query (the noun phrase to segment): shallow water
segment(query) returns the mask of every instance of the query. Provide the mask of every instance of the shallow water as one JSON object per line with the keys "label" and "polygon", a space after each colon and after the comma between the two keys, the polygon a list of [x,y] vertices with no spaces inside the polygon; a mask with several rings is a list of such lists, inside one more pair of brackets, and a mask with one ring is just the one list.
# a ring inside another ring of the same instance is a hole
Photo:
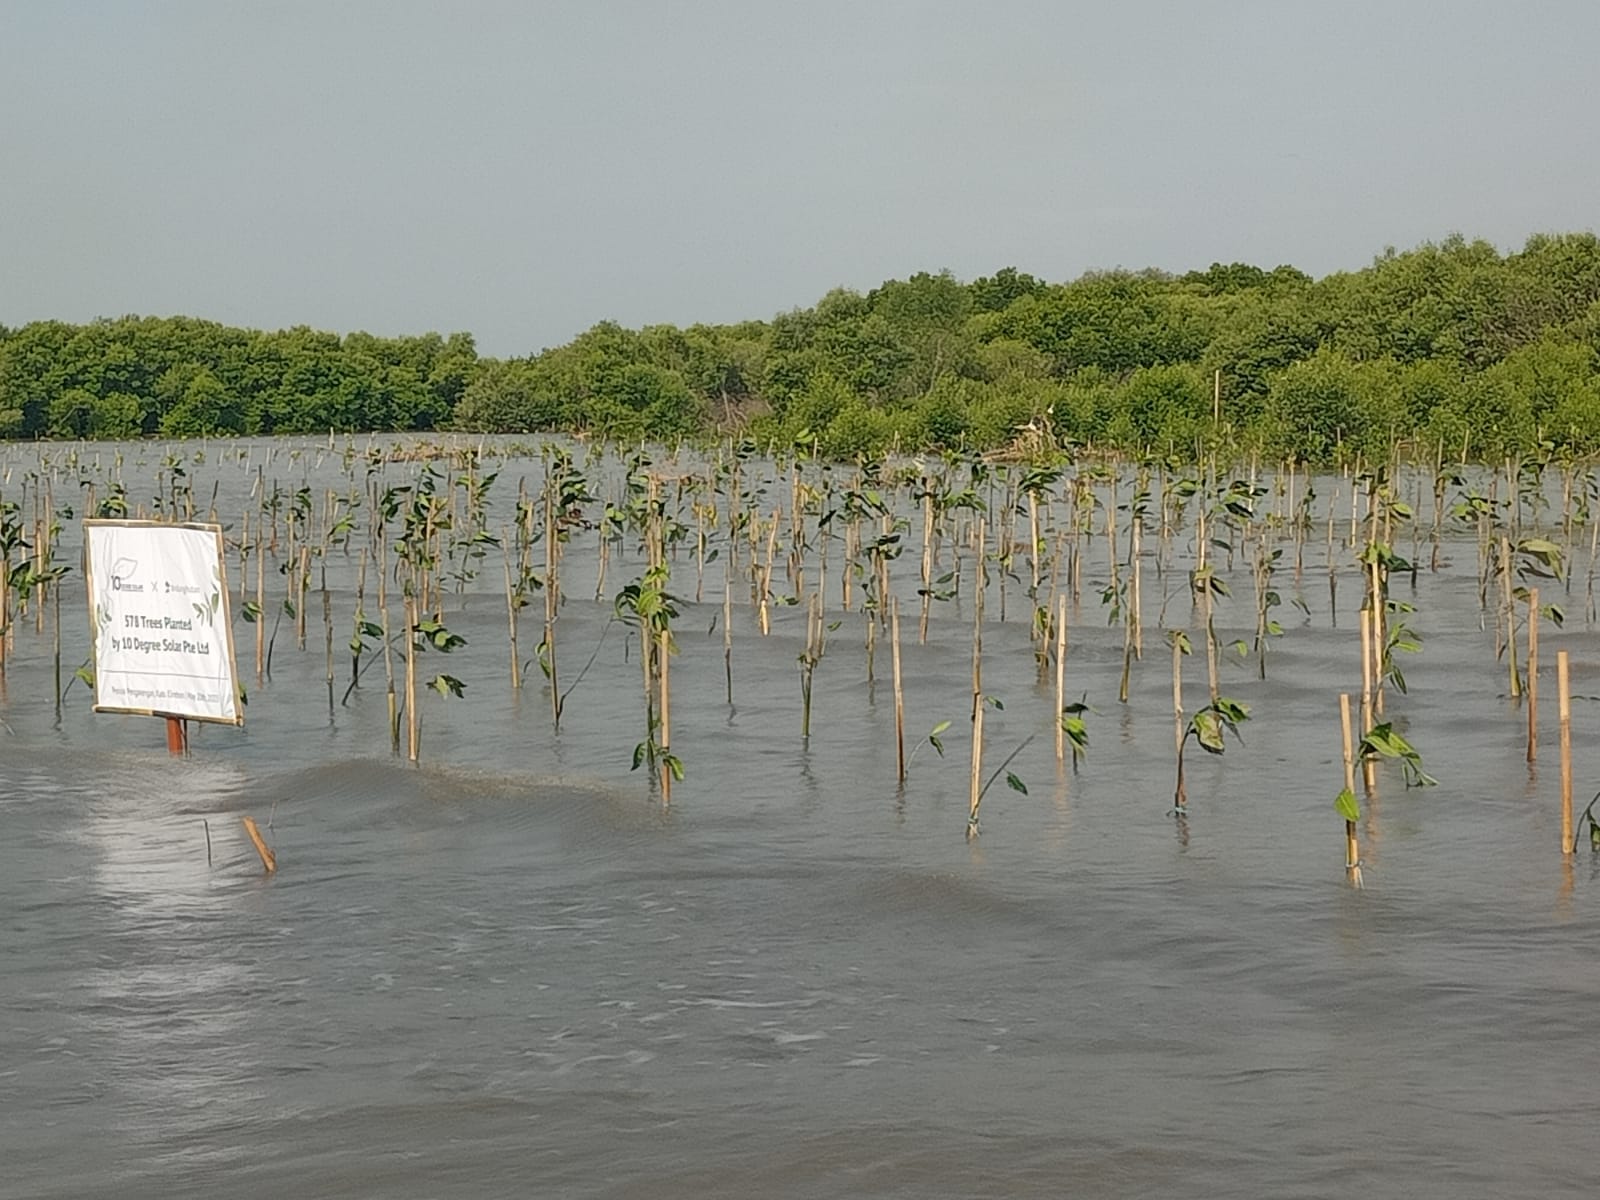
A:
{"label": "shallow water", "polygon": [[[1600,875],[1586,850],[1564,869],[1558,843],[1553,669],[1546,672],[1544,749],[1536,771],[1523,762],[1522,721],[1479,619],[1470,540],[1419,582],[1417,624],[1427,639],[1392,707],[1441,786],[1407,793],[1387,770],[1362,822],[1367,890],[1344,881],[1337,693],[1360,690],[1351,579],[1330,629],[1325,578],[1307,567],[1308,618],[1289,608],[1263,684],[1248,664],[1227,667],[1224,686],[1255,713],[1223,758],[1191,755],[1189,820],[1173,822],[1168,655],[1152,628],[1127,707],[1115,702],[1121,645],[1088,586],[1073,628],[1067,689],[1088,694],[1091,747],[1081,773],[1055,770],[1049,690],[1036,687],[1025,623],[992,621],[984,637],[990,755],[1034,737],[1012,765],[1030,791],[991,790],[979,840],[966,842],[968,617],[936,610],[931,644],[905,646],[909,731],[953,720],[943,760],[923,741],[897,791],[886,652],[866,684],[858,615],[846,614],[819,672],[811,741],[799,738],[800,610],[782,609],[764,642],[747,607],[735,609],[734,705],[724,699],[719,572],[679,621],[672,745],[689,770],[668,809],[628,764],[641,724],[637,661],[575,561],[559,632],[567,677],[599,646],[555,736],[537,669],[520,698],[509,691],[497,564],[446,619],[470,644],[439,664],[469,683],[464,701],[426,695],[422,768],[390,758],[380,669],[329,719],[317,618],[305,653],[280,633],[272,681],[257,687],[244,634],[237,654],[251,693],[245,730],[199,729],[190,760],[167,760],[156,721],[90,713],[81,683],[53,713],[50,636],[21,626],[0,706],[0,1196],[708,1196],[1589,1195],[1596,1177],[1587,1144],[1596,1059],[1585,1037],[1600,1000]],[[1544,660],[1572,651],[1579,805],[1600,785],[1594,738],[1600,669],[1575,596],[1566,631],[1545,630]],[[74,571],[62,602],[68,674],[88,640]],[[282,869],[264,879],[237,817],[267,822]],[[334,572],[340,644],[353,606],[347,576]],[[1186,662],[1191,709],[1205,688],[1199,657]],[[1244,598],[1218,609],[1224,626],[1248,624]]]}

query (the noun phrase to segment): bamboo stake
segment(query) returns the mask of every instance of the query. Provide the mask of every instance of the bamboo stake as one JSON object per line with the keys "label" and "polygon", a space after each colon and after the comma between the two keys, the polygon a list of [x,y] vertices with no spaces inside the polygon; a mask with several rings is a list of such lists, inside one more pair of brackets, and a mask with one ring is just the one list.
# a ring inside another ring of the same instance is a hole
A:
{"label": "bamboo stake", "polygon": [[[1361,723],[1363,737],[1370,733],[1374,723],[1372,700],[1372,625],[1370,608],[1363,608],[1360,613],[1362,648],[1362,672]],[[1369,757],[1363,760],[1363,779],[1366,792],[1369,797],[1376,785],[1375,766]]]}
{"label": "bamboo stake", "polygon": [[733,702],[733,688],[731,662],[733,647],[732,622],[732,595],[733,575],[732,554],[725,566],[725,583],[723,603],[723,637],[727,703],[731,706]]}
{"label": "bamboo stake", "polygon": [[309,568],[310,550],[309,546],[301,545],[299,563],[295,583],[296,593],[295,597],[296,623],[295,629],[298,649],[304,651],[306,647],[306,636],[307,622],[304,602],[309,588]]}
{"label": "bamboo stake", "polygon": [[976,835],[978,814],[981,797],[981,784],[984,708],[981,676],[982,654],[982,630],[985,572],[984,556],[986,528],[981,518],[976,526],[976,568],[974,574],[974,612],[972,674],[973,697],[972,704],[972,742],[969,787],[969,821],[966,834],[969,839]]}
{"label": "bamboo stake", "polygon": [[327,586],[326,575],[326,559],[320,565],[321,597],[325,639],[325,680],[327,690],[330,725],[334,716],[334,635],[331,594]]}
{"label": "bamboo stake", "polygon": [[520,655],[518,645],[518,611],[512,577],[510,536],[509,529],[503,536],[502,541],[510,650],[511,686],[514,693],[521,689]]}
{"label": "bamboo stake", "polygon": [[1386,643],[1385,617],[1386,601],[1382,572],[1375,555],[1370,567],[1371,585],[1371,599],[1369,608],[1373,661],[1374,699],[1374,713],[1381,717],[1385,711],[1385,697],[1383,663],[1384,650]]}
{"label": "bamboo stake", "polygon": [[1067,612],[1067,596],[1061,595],[1057,600],[1057,617],[1055,635],[1055,752],[1058,769],[1064,765],[1065,749],[1065,731],[1062,720],[1065,709],[1064,689],[1065,659],[1067,644],[1066,624]]}
{"label": "bamboo stake", "polygon": [[661,759],[661,779],[664,804],[670,804],[673,775],[671,768],[670,745],[671,711],[670,706],[670,631],[663,628],[659,634],[658,647],[660,690],[661,735],[660,739]]}
{"label": "bamboo stake", "polygon": [[265,656],[266,620],[265,597],[265,581],[266,543],[262,538],[258,520],[256,567],[256,661],[256,681],[259,687],[263,679]]}
{"label": "bamboo stake", "polygon": [[1573,832],[1570,707],[1569,664],[1568,652],[1562,649],[1557,655],[1558,694],[1561,768],[1562,854],[1570,854],[1575,850]]}
{"label": "bamboo stake", "polygon": [[1528,603],[1527,652],[1526,673],[1527,719],[1527,736],[1526,759],[1530,764],[1536,762],[1537,752],[1538,667],[1539,637],[1539,590],[1534,588],[1529,590]]}
{"label": "bamboo stake", "polygon": [[900,632],[900,610],[899,597],[892,599],[891,616],[891,635],[893,686],[897,759],[897,781],[903,785],[907,776],[904,736],[904,703],[902,685]]}
{"label": "bamboo stake", "polygon": [[417,602],[415,597],[407,595],[405,599],[405,699],[408,760],[414,763],[418,761],[420,732],[416,700],[415,640],[414,630],[417,624]]}
{"label": "bamboo stake", "polygon": [[558,533],[555,518],[555,493],[553,485],[547,485],[545,505],[545,531],[546,553],[544,647],[549,677],[553,729],[559,733],[562,706],[557,669],[556,644],[554,629],[559,603],[558,580],[559,560]]}
{"label": "bamboo stake", "polygon": [[1142,608],[1142,516],[1136,512],[1132,518],[1131,579],[1131,594],[1130,613],[1135,658],[1142,662],[1143,633]]}
{"label": "bamboo stake", "polygon": [[1503,602],[1507,625],[1506,650],[1508,662],[1510,696],[1514,699],[1521,699],[1522,688],[1517,662],[1517,640],[1515,636],[1515,612],[1513,590],[1510,542],[1503,534],[1500,540],[1500,569],[1502,580]]}
{"label": "bamboo stake", "polygon": [[[769,608],[771,592],[771,581],[778,528],[781,521],[781,510],[776,510],[773,516],[766,549],[764,565],[761,570],[759,613],[762,637],[770,636],[770,623]],[[850,575],[847,568],[842,572],[847,582]],[[843,606],[848,610],[848,593]]]}
{"label": "bamboo stake", "polygon": [[[1351,795],[1355,795],[1354,752],[1350,697],[1348,693],[1341,693],[1340,700],[1343,752],[1344,787]],[[1357,830],[1355,821],[1345,820],[1346,859],[1347,874],[1351,883],[1358,888],[1363,886]]]}
{"label": "bamboo stake", "polygon": [[1180,814],[1186,807],[1186,788],[1184,775],[1183,748],[1185,736],[1184,713],[1182,701],[1182,633],[1172,635],[1172,687],[1175,729],[1175,748],[1177,771],[1174,801],[1174,810]]}

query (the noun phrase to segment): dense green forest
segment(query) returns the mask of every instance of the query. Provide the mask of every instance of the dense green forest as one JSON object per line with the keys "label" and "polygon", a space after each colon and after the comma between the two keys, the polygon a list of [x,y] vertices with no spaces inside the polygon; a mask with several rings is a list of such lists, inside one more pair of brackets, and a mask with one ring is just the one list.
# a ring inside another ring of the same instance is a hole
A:
{"label": "dense green forest", "polygon": [[[1070,444],[1116,447],[1133,453],[1184,454],[1218,433],[1236,446],[1318,462],[1410,442],[1419,452],[1488,458],[1539,446],[1582,454],[1600,451],[1600,240],[1587,233],[1532,237],[1518,253],[1458,237],[1380,256],[1369,268],[1315,279],[1294,268],[1219,264],[1199,273],[1103,271],[1055,285],[1010,268],[965,284],[945,272],[889,281],[865,294],[838,288],[811,307],[734,325],[624,327],[604,321],[559,348],[503,360],[479,357],[470,334],[386,338],[298,329],[263,333],[194,319],[125,317],[79,325],[44,320],[0,332],[0,436],[70,438],[388,430],[582,430],[609,437],[669,439],[734,426],[762,439],[818,441],[823,452],[841,458],[891,447],[997,447],[1031,423]],[[1213,425],[1213,397],[1220,394],[1222,425]]]}

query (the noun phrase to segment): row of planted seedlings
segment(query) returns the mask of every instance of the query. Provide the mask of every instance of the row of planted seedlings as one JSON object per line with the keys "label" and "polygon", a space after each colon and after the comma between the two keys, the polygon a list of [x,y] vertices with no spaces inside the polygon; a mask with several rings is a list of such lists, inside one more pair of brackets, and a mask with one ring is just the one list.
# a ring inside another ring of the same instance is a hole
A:
{"label": "row of planted seedlings", "polygon": [[[1513,698],[1523,695],[1516,636],[1520,618],[1535,655],[1539,615],[1562,616],[1515,577],[1546,576],[1570,592],[1576,535],[1589,530],[1585,617],[1593,621],[1594,475],[1563,463],[1559,542],[1545,538],[1548,462],[1513,462],[1483,478],[1435,465],[1432,476],[1398,462],[1346,470],[1319,514],[1311,478],[1291,464],[1265,475],[1249,467],[1044,457],[1028,464],[954,458],[831,469],[797,452],[756,463],[752,446],[725,445],[692,463],[627,454],[615,493],[605,502],[592,495],[586,473],[605,465],[606,453],[589,446],[581,470],[566,447],[540,447],[538,480],[521,477],[510,520],[495,516],[488,493],[510,455],[470,444],[417,455],[401,464],[410,483],[388,481],[395,454],[347,441],[341,456],[346,488],[312,491],[309,454],[289,455],[301,485],[279,485],[271,447],[253,464],[254,447],[232,453],[231,464],[253,475],[251,502],[232,525],[244,619],[256,624],[256,681],[270,680],[272,654],[285,616],[304,651],[311,595],[319,594],[330,711],[334,703],[335,632],[327,560],[360,539],[346,702],[369,664],[384,661],[392,744],[414,761],[421,755],[418,654],[463,644],[444,624],[446,588],[462,594],[493,547],[503,556],[512,688],[523,687],[520,614],[542,592],[543,630],[536,652],[558,730],[564,693],[557,665],[562,559],[574,542],[593,533],[597,600],[607,600],[607,571],[641,569],[610,598],[637,636],[645,693],[644,733],[633,760],[658,768],[664,798],[684,766],[670,751],[672,624],[686,593],[686,557],[694,560],[694,601],[703,603],[707,566],[722,555],[723,652],[732,701],[733,603],[745,578],[757,629],[769,634],[774,607],[804,605],[807,635],[799,660],[801,737],[809,736],[812,682],[839,624],[826,618],[834,590],[841,612],[860,611],[866,676],[873,680],[881,641],[889,640],[895,664],[899,774],[906,775],[898,614],[890,568],[915,549],[918,641],[925,641],[934,607],[970,592],[972,611],[971,784],[968,835],[976,834],[982,797],[1002,773],[1013,788],[1027,787],[1008,767],[1019,747],[985,778],[983,714],[999,700],[983,690],[982,639],[992,590],[1001,623],[1026,612],[1041,681],[1054,666],[1057,763],[1087,746],[1086,698],[1069,703],[1064,686],[1069,622],[1082,619],[1086,575],[1124,643],[1118,698],[1126,702],[1144,647],[1144,568],[1153,567],[1162,599],[1156,620],[1171,646],[1178,816],[1187,808],[1183,755],[1189,741],[1218,754],[1249,711],[1220,692],[1216,605],[1231,602],[1241,564],[1253,585],[1253,639],[1232,644],[1266,677],[1269,641],[1282,635],[1278,576],[1292,565],[1296,600],[1321,539],[1333,622],[1341,573],[1358,566],[1363,590],[1361,738],[1352,742],[1370,793],[1374,758],[1399,758],[1409,783],[1424,781],[1416,754],[1384,716],[1387,681],[1405,687],[1394,655],[1417,647],[1388,581],[1399,572],[1415,581],[1423,538],[1436,571],[1447,522],[1471,526],[1478,551],[1481,611],[1494,611],[1499,652],[1508,659]],[[13,638],[14,610],[44,629],[44,598],[65,571],[50,554],[63,514],[50,500],[66,460],[43,458],[5,508],[3,644]],[[171,453],[157,473],[156,495],[134,512],[193,519],[199,511],[184,456]],[[1206,656],[1208,702],[1186,718],[1181,671],[1195,625]],[[87,479],[88,508],[103,515],[129,515],[127,494],[113,472],[98,500],[96,475]],[[441,671],[422,686],[459,697],[466,684]],[[403,632],[392,634],[391,585],[398,590]],[[1431,523],[1418,518],[1425,482],[1431,483]],[[367,614],[369,563],[376,583],[376,620]],[[1353,790],[1338,800],[1353,834]],[[942,753],[943,722],[927,738]],[[1528,701],[1530,730],[1536,729],[1536,692]],[[1340,516],[1342,489],[1349,496],[1348,526]],[[1409,534],[1410,560],[1393,548]],[[216,520],[214,482],[205,515]]]}

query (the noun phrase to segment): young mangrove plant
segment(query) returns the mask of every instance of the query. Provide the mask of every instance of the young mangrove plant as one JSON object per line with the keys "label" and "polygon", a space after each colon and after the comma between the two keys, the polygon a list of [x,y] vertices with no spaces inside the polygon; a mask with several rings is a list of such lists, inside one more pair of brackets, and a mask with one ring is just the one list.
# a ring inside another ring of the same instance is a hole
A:
{"label": "young mangrove plant", "polygon": [[671,781],[684,779],[684,768],[680,759],[670,751],[670,693],[665,658],[676,649],[672,636],[672,622],[678,615],[677,600],[666,590],[671,571],[662,559],[647,569],[641,577],[622,588],[614,599],[615,616],[637,632],[645,680],[646,737],[634,748],[631,770],[647,764],[654,770],[659,768],[664,795],[670,795]]}
{"label": "young mangrove plant", "polygon": [[1186,811],[1187,795],[1186,788],[1184,754],[1187,743],[1192,739],[1207,753],[1220,756],[1226,751],[1225,734],[1230,733],[1242,743],[1238,726],[1250,718],[1248,707],[1225,696],[1208,703],[1191,717],[1178,740],[1176,759],[1176,781],[1173,814],[1182,816]]}
{"label": "young mangrove plant", "polygon": [[[452,632],[436,619],[419,616],[416,597],[407,594],[405,598],[408,635],[406,642],[406,689],[405,712],[408,734],[408,759],[414,763],[420,760],[421,725],[420,712],[418,708],[416,654],[430,650],[442,653],[449,653],[466,644],[465,638]],[[467,685],[455,676],[439,673],[424,685],[446,697],[462,698]]]}
{"label": "young mangrove plant", "polygon": [[1438,782],[1423,770],[1422,758],[1406,739],[1395,731],[1391,723],[1384,723],[1375,726],[1362,737],[1357,747],[1357,755],[1362,761],[1385,759],[1397,762],[1401,768],[1406,788],[1433,786]]}
{"label": "young mangrove plant", "polygon": [[996,782],[1003,776],[1008,788],[1024,796],[1028,794],[1027,785],[1017,774],[1009,769],[1011,764],[1034,739],[1031,734],[1005,758],[976,793],[969,808],[969,818],[966,828],[966,837],[970,840],[980,835],[979,814],[983,798]]}
{"label": "young mangrove plant", "polygon": [[[1600,804],[1600,793],[1597,793],[1582,813],[1579,823],[1587,832],[1589,844],[1592,853],[1600,853],[1600,822],[1595,813],[1596,806]],[[1570,851],[1575,854],[1581,834],[1575,833],[1571,842]]]}
{"label": "young mangrove plant", "polygon": [[1070,703],[1062,707],[1058,722],[1060,732],[1070,748],[1072,768],[1076,775],[1082,760],[1086,755],[1089,743],[1087,726],[1083,714],[1090,710],[1085,697],[1077,702]]}

